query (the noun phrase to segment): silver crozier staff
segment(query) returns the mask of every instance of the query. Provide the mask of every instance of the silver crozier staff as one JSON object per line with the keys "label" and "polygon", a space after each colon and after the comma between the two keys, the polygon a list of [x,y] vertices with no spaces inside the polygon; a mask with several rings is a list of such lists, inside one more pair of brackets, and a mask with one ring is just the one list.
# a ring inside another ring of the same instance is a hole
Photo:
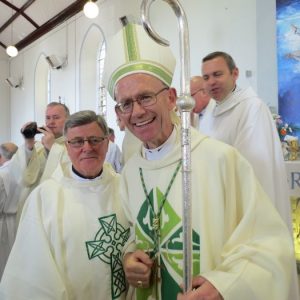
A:
{"label": "silver crozier staff", "polygon": [[[185,293],[191,290],[192,276],[192,231],[191,208],[191,146],[190,119],[191,111],[194,106],[194,101],[190,94],[190,68],[189,45],[189,35],[187,21],[185,13],[178,0],[163,0],[166,2],[172,7],[178,19],[179,34],[180,42],[180,58],[181,68],[180,95],[177,100],[177,105],[180,109],[181,121],[181,137],[182,159],[182,167],[183,213],[182,219],[183,223],[183,267],[184,289]],[[169,42],[158,35],[153,29],[149,20],[149,13],[150,5],[156,0],[143,0],[141,7],[142,20],[144,28],[153,39],[161,45],[168,46]]]}

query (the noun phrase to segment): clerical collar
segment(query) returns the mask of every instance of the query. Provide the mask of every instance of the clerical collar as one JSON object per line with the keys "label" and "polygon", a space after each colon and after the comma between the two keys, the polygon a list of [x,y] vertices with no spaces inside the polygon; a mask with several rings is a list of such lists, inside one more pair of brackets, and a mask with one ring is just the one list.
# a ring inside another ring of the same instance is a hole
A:
{"label": "clerical collar", "polygon": [[164,157],[173,149],[176,142],[176,132],[175,127],[174,127],[172,132],[168,139],[163,144],[158,147],[154,149],[148,149],[144,147],[142,149],[142,156],[148,160],[158,160],[163,158]]}
{"label": "clerical collar", "polygon": [[101,170],[97,176],[93,178],[88,178],[79,173],[72,165],[71,172],[71,174],[74,179],[77,179],[81,181],[90,181],[97,180],[101,175],[103,171],[103,169],[101,169]]}
{"label": "clerical collar", "polygon": [[236,84],[233,89],[224,99],[220,101],[216,101],[216,106],[220,105],[225,102],[233,95],[237,92],[241,90],[240,89]]}

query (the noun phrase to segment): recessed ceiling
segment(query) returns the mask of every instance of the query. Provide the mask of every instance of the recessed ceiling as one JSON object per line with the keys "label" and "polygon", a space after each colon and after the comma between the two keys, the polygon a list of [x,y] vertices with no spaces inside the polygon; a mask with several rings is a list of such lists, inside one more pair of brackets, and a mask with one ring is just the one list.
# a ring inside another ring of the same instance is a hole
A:
{"label": "recessed ceiling", "polygon": [[39,38],[83,9],[83,7],[87,0],[0,0],[0,44],[4,49],[9,45],[15,45],[20,50],[27,46]]}

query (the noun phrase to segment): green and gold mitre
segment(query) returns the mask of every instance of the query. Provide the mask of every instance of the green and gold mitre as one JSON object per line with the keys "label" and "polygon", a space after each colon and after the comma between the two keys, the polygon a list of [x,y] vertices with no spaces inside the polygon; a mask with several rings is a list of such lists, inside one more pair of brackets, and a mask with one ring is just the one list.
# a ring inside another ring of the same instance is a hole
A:
{"label": "green and gold mitre", "polygon": [[128,75],[138,73],[142,73],[152,75],[160,80],[168,86],[171,85],[176,62],[170,47],[166,47],[158,44],[153,40],[149,36],[141,25],[130,23],[125,26],[115,35],[110,39],[108,39],[107,44],[104,72],[104,83],[112,98],[114,98],[114,90],[118,81]]}

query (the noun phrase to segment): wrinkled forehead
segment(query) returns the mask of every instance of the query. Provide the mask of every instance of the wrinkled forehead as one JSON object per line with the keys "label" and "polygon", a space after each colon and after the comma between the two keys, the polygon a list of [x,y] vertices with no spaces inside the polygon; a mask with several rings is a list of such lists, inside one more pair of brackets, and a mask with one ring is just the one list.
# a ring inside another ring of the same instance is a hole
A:
{"label": "wrinkled forehead", "polygon": [[114,91],[114,98],[117,102],[121,99],[125,99],[127,98],[134,97],[142,93],[149,92],[153,92],[162,87],[167,85],[159,79],[152,75],[148,74],[140,73],[135,73],[137,74],[132,74],[122,78],[116,84]]}
{"label": "wrinkled forehead", "polygon": [[104,136],[104,132],[100,125],[96,122],[94,121],[89,123],[75,126],[67,128],[65,134],[66,137],[72,137],[72,138],[76,137],[80,137],[99,136]]}

